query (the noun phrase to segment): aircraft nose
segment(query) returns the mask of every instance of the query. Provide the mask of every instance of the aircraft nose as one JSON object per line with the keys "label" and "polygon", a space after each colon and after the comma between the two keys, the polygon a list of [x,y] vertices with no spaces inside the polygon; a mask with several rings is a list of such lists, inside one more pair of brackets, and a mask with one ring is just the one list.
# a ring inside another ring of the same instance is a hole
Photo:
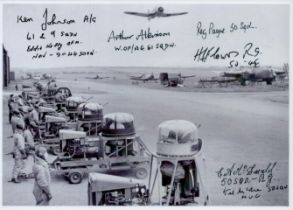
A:
{"label": "aircraft nose", "polygon": [[158,10],[159,12],[163,12],[164,11],[163,7],[159,7]]}

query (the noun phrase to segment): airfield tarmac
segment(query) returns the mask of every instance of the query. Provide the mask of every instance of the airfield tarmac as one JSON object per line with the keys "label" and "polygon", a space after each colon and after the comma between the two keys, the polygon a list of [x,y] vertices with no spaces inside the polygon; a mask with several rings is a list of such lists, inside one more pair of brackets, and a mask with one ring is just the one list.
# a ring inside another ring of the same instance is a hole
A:
{"label": "airfield tarmac", "polygon": [[[206,185],[212,205],[288,205],[288,189],[267,192],[263,184],[259,184],[259,188],[262,189],[261,197],[254,199],[241,199],[237,196],[224,196],[221,181],[217,176],[217,171],[222,167],[230,167],[234,163],[238,165],[245,164],[250,165],[255,164],[259,167],[265,167],[271,162],[277,162],[273,172],[273,185],[288,185],[288,161],[289,147],[288,126],[289,122],[288,91],[224,92],[190,92],[161,88],[147,88],[142,85],[133,85],[129,82],[119,82],[118,76],[113,80],[89,80],[84,77],[93,75],[77,74],[57,74],[57,86],[68,86],[74,95],[81,95],[87,98],[92,97],[91,101],[103,104],[107,102],[110,103],[104,107],[104,113],[117,112],[127,112],[134,115],[137,133],[151,151],[156,152],[157,132],[157,127],[162,121],[174,119],[185,119],[202,125],[199,129],[199,137],[203,139],[206,162]],[[35,201],[32,193],[33,185],[33,180],[29,180],[19,184],[10,183],[13,161],[12,157],[4,154],[11,152],[13,147],[12,139],[7,137],[12,135],[11,127],[8,123],[8,115],[7,98],[12,91],[11,87],[3,91],[3,205],[34,205]],[[87,205],[87,180],[86,177],[80,185],[71,185],[61,177],[52,176],[52,182],[51,186],[53,197],[50,205]],[[30,159],[26,170],[31,171],[32,159]],[[49,159],[54,160],[53,155]]]}

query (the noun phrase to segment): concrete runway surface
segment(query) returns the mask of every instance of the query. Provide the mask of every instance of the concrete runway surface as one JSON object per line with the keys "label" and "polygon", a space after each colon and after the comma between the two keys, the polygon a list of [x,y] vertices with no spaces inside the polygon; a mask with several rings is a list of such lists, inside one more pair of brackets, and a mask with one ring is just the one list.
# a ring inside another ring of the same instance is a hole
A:
{"label": "concrete runway surface", "polygon": [[[252,165],[256,163],[256,167],[265,168],[270,163],[277,162],[273,170],[272,185],[288,185],[288,159],[289,149],[288,124],[289,120],[288,91],[237,93],[211,93],[187,92],[151,89],[133,85],[114,84],[80,78],[76,81],[62,78],[57,80],[57,86],[68,86],[74,95],[81,95],[85,97],[93,96],[92,101],[102,103],[110,102],[104,109],[104,113],[117,112],[127,112],[134,115],[137,134],[141,137],[150,150],[156,152],[157,132],[157,126],[163,121],[173,119],[183,119],[202,124],[199,130],[199,136],[203,139],[206,162],[206,171],[205,184],[210,195],[211,205],[288,205],[288,189],[270,191],[261,183],[252,185],[261,189],[260,198],[242,199],[237,195],[224,195],[223,187],[217,173],[221,167],[228,168],[234,163],[238,166],[242,164]],[[13,145],[13,139],[8,137],[12,135],[11,127],[8,123],[8,114],[7,99],[11,91],[4,90],[3,97],[3,205],[34,205],[35,201],[32,193],[33,185],[33,179],[19,184],[10,183],[13,161],[12,157],[4,154],[12,151]],[[61,177],[52,176],[52,191],[53,197],[51,205],[87,205],[87,180],[86,177],[80,185],[71,185]],[[32,159],[27,164],[27,171],[31,171]],[[53,155],[49,159],[54,160]]]}

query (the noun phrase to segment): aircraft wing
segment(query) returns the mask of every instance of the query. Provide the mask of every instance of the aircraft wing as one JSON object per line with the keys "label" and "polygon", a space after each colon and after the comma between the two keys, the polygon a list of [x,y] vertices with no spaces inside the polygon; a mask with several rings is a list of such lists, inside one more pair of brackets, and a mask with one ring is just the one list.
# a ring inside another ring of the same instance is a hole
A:
{"label": "aircraft wing", "polygon": [[181,76],[181,78],[186,79],[184,78],[189,78],[197,76],[195,75],[190,75],[186,76]]}
{"label": "aircraft wing", "polygon": [[144,78],[145,74],[143,74],[139,76],[130,76],[130,79],[133,80],[140,80]]}
{"label": "aircraft wing", "polygon": [[242,73],[236,73],[232,72],[234,73],[230,72],[224,72],[223,76],[226,77],[240,77],[244,74]]}
{"label": "aircraft wing", "polygon": [[98,78],[96,79],[102,79],[111,78],[109,77],[100,77]]}
{"label": "aircraft wing", "polygon": [[155,13],[145,13],[131,12],[123,12],[126,14],[139,16],[144,17],[151,17],[155,15]]}
{"label": "aircraft wing", "polygon": [[141,81],[155,81],[159,79],[157,78],[144,78],[146,79],[141,79]]}
{"label": "aircraft wing", "polygon": [[146,81],[144,78],[131,78],[131,80]]}
{"label": "aircraft wing", "polygon": [[163,13],[162,16],[163,17],[175,16],[187,14],[189,12],[182,12],[180,13]]}
{"label": "aircraft wing", "polygon": [[100,78],[95,77],[84,77],[87,79],[95,79],[93,80],[98,79]]}
{"label": "aircraft wing", "polygon": [[277,75],[285,75],[287,73],[284,71],[275,71],[273,72]]}
{"label": "aircraft wing", "polygon": [[156,78],[136,78],[131,80],[136,80],[145,82],[150,81],[155,81],[159,79]]}
{"label": "aircraft wing", "polygon": [[95,80],[102,79],[111,78],[109,77],[102,77],[97,75],[96,77],[84,77],[87,79],[91,79]]}

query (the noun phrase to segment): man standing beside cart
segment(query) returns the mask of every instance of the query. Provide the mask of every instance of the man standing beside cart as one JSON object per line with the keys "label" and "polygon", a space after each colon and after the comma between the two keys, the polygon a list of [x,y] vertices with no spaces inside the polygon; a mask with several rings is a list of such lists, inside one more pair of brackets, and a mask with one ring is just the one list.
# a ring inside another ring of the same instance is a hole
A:
{"label": "man standing beside cart", "polygon": [[29,116],[29,122],[33,129],[35,134],[36,139],[42,139],[42,138],[39,126],[39,114],[37,110],[39,107],[38,103],[37,105],[36,103],[32,109],[30,109]]}
{"label": "man standing beside cart", "polygon": [[47,161],[47,151],[44,147],[40,147],[36,150],[35,155],[35,161],[32,169],[35,180],[34,184],[33,193],[36,201],[36,205],[49,205],[49,203],[52,198],[52,196],[50,188],[50,181],[51,183],[50,176],[49,165]]}
{"label": "man standing beside cart", "polygon": [[25,168],[25,164],[24,159],[28,158],[27,157],[25,150],[25,141],[23,136],[24,124],[20,123],[19,122],[16,126],[15,132],[14,135],[14,150],[13,152],[14,162],[15,160],[13,169],[11,182],[15,183],[19,183],[22,181],[19,181],[18,177],[23,169]]}

